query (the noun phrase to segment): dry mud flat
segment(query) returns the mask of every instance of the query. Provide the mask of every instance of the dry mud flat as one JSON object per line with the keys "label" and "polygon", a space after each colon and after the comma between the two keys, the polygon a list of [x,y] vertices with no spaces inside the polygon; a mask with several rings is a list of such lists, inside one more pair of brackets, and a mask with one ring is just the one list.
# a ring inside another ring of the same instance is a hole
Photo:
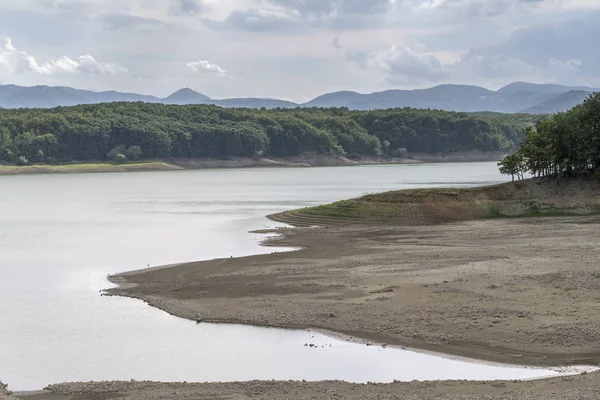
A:
{"label": "dry mud flat", "polygon": [[275,245],[304,247],[301,251],[185,264],[171,268],[129,273],[113,277],[113,281],[129,284],[108,292],[112,294],[138,298],[177,316],[197,320],[296,328],[320,328],[368,340],[502,362],[536,365],[597,364],[600,360],[600,221],[597,216],[490,220],[426,226],[365,226],[357,225],[286,229],[278,231],[285,237],[270,243]]}
{"label": "dry mud flat", "polygon": [[46,391],[17,398],[31,400],[93,400],[116,399],[146,400],[161,399],[229,399],[233,400],[252,399],[390,399],[423,400],[477,400],[488,399],[525,400],[529,399],[558,400],[595,400],[600,398],[600,374],[588,374],[575,377],[558,378],[552,380],[525,382],[485,382],[481,383],[463,382],[422,382],[358,385],[340,382],[263,382],[199,384],[132,382],[108,382],[53,385]]}

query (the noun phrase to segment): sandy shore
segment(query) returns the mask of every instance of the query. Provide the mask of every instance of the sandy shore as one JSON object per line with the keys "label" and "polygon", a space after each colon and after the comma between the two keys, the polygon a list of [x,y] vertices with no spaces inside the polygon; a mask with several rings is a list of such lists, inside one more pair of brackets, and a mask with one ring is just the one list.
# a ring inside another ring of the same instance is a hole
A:
{"label": "sandy shore", "polygon": [[36,400],[93,400],[116,399],[146,400],[161,399],[229,399],[233,400],[252,399],[358,399],[455,400],[475,400],[490,399],[521,400],[532,399],[555,400],[597,400],[600,396],[600,374],[587,374],[574,377],[559,378],[545,381],[519,382],[421,382],[359,385],[340,382],[263,382],[199,384],[134,382],[108,382],[52,385],[46,391],[16,397],[21,399]]}
{"label": "sandy shore", "polygon": [[16,166],[0,165],[0,175],[46,174],[57,173],[91,173],[116,172],[167,171],[189,169],[244,168],[275,167],[315,167],[338,166],[394,164],[413,164],[427,162],[431,163],[444,162],[474,162],[497,161],[504,157],[505,153],[493,152],[487,153],[476,151],[460,153],[419,153],[407,159],[397,158],[371,157],[364,157],[359,160],[352,160],[342,156],[306,155],[284,158],[241,158],[219,159],[208,158],[186,159],[172,159],[153,162],[144,162],[128,164],[85,164],[44,165]]}
{"label": "sandy shore", "polygon": [[108,293],[141,299],[172,314],[188,319],[296,328],[320,328],[368,340],[494,361],[534,365],[595,364],[600,362],[600,251],[600,219],[596,216],[492,220],[426,226],[371,226],[337,225],[326,227],[277,230],[285,236],[267,244],[304,247],[302,251],[185,264],[171,268],[122,274],[111,278],[112,282],[127,283],[127,287],[111,289]]}

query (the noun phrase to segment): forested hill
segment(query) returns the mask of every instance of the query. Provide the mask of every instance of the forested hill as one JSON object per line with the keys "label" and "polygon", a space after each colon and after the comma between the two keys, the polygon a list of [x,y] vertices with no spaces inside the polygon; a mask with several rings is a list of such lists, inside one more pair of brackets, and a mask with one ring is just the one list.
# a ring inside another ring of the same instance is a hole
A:
{"label": "forested hill", "polygon": [[452,152],[476,150],[487,151],[511,151],[521,141],[523,128],[534,121],[532,116],[475,115],[432,110],[398,109],[375,111],[350,111],[344,108],[264,109],[231,109],[208,105],[168,105],[137,102],[133,103],[110,103],[48,109],[24,109],[0,110],[0,162],[17,164],[38,163],[58,163],[109,159],[125,162],[129,159],[144,159],[194,157],[283,157],[311,153],[355,156],[401,156],[417,152]]}

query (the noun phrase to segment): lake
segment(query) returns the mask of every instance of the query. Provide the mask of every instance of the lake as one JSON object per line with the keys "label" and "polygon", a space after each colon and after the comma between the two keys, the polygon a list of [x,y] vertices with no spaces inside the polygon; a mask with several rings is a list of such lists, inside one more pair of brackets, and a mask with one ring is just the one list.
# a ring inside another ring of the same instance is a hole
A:
{"label": "lake", "polygon": [[[551,371],[482,365],[389,348],[353,344],[318,333],[229,325],[200,324],[178,319],[133,299],[101,297],[99,291],[112,285],[105,279],[107,274],[172,263],[270,252],[274,249],[259,246],[261,237],[248,231],[277,226],[265,218],[267,214],[324,203],[368,193],[394,189],[443,186],[473,186],[507,181],[497,171],[496,163],[434,164],[316,168],[211,170],[110,174],[0,176],[0,378],[13,390],[37,390],[52,382],[101,380],[228,381],[259,379],[341,379],[355,382],[424,379],[505,379],[547,376]],[[321,347],[311,348],[303,345],[310,342]]]}

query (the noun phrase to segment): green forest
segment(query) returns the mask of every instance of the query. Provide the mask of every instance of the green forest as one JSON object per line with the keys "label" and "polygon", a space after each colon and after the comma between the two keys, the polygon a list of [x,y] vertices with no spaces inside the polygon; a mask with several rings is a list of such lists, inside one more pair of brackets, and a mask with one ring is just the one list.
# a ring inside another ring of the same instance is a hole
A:
{"label": "green forest", "polygon": [[522,179],[529,173],[533,176],[556,176],[583,177],[600,172],[600,93],[592,94],[581,104],[566,112],[558,113],[538,121],[534,126],[526,128],[524,139],[518,150],[508,156],[499,163],[500,171],[515,178]]}
{"label": "green forest", "polygon": [[208,105],[171,105],[123,102],[44,109],[0,109],[0,163],[23,165],[38,163],[54,164],[106,160],[121,163],[132,160],[177,158],[286,157],[309,153],[332,155],[345,155],[351,158],[359,158],[367,156],[406,157],[412,153],[431,152],[456,152],[473,150],[510,152],[516,149],[522,140],[525,128],[534,124],[539,117],[524,115],[483,114],[479,115],[434,110],[398,109],[367,111],[350,111],[346,108],[248,109],[229,109]]}

